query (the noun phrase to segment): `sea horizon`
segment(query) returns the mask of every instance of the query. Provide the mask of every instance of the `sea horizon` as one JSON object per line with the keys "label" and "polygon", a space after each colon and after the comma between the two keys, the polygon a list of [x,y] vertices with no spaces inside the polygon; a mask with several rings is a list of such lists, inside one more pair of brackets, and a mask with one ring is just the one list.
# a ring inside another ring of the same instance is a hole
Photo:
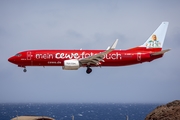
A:
{"label": "sea horizon", "polygon": [[45,116],[54,118],[56,120],[71,120],[72,115],[73,115],[75,120],[103,120],[107,120],[122,119],[120,120],[126,119],[126,116],[128,116],[129,120],[144,120],[147,114],[149,114],[153,109],[162,104],[148,103],[120,103],[39,103],[35,102],[37,103],[0,103],[0,119],[3,120],[9,120],[17,116],[26,116],[24,115],[33,116]]}

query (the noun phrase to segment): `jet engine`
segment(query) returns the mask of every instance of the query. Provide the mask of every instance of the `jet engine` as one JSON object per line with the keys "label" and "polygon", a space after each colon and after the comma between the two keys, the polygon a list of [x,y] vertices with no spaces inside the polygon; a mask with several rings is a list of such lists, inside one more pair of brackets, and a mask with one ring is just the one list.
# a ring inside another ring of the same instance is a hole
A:
{"label": "jet engine", "polygon": [[61,68],[64,70],[78,70],[78,69],[80,66],[79,61],[75,59],[71,59],[73,60],[64,60],[64,66]]}

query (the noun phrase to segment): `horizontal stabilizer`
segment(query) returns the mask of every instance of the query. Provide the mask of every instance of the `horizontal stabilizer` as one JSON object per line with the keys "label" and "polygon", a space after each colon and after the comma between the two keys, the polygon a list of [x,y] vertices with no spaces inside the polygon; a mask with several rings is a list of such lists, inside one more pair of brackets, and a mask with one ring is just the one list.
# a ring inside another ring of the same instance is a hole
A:
{"label": "horizontal stabilizer", "polygon": [[151,54],[152,56],[161,55],[165,53],[166,52],[170,51],[170,49],[166,49],[168,50],[163,50],[159,52],[156,52]]}

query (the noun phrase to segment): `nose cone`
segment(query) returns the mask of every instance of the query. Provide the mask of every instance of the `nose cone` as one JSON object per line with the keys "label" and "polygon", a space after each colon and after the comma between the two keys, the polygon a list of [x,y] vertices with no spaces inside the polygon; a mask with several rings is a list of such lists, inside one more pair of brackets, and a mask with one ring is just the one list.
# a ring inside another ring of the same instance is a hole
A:
{"label": "nose cone", "polygon": [[14,61],[13,57],[11,57],[7,60],[12,63],[14,62]]}

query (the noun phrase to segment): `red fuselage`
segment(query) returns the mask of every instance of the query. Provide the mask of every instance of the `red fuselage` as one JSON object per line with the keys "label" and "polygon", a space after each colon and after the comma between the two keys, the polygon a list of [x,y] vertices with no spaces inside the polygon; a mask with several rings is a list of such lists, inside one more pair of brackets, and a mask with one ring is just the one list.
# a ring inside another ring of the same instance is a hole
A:
{"label": "red fuselage", "polygon": [[117,38],[114,43],[105,50],[30,50],[21,52],[12,57],[9,58],[8,61],[17,65],[20,67],[24,67],[24,72],[26,72],[26,66],[62,66],[62,69],[67,70],[76,70],[80,68],[81,67],[87,67],[86,73],[89,74],[93,71],[90,67],[107,66],[124,66],[142,63],[145,62],[150,62],[155,59],[159,58],[163,56],[165,52],[167,52],[171,49],[163,50],[162,49],[166,33],[168,26],[168,22],[162,22],[161,24],[155,31],[146,41],[146,42],[138,47],[133,48],[125,50],[115,50],[116,46],[118,42]]}
{"label": "red fuselage", "polygon": [[[9,58],[8,61],[17,65],[20,67],[33,66],[64,66],[64,60],[75,59],[80,60],[97,54],[104,51],[105,50],[29,50],[27,51],[20,52],[17,54]],[[141,63],[145,62],[149,62],[155,59],[162,57],[164,55],[152,56],[151,57],[151,53],[156,52],[161,50],[161,48],[154,48],[150,49],[139,47],[135,47],[137,48],[134,48],[126,50],[114,50],[108,54],[105,55],[103,61],[98,65],[90,65],[91,67],[100,66],[123,66]],[[81,67],[85,67],[87,66],[83,64]]]}

